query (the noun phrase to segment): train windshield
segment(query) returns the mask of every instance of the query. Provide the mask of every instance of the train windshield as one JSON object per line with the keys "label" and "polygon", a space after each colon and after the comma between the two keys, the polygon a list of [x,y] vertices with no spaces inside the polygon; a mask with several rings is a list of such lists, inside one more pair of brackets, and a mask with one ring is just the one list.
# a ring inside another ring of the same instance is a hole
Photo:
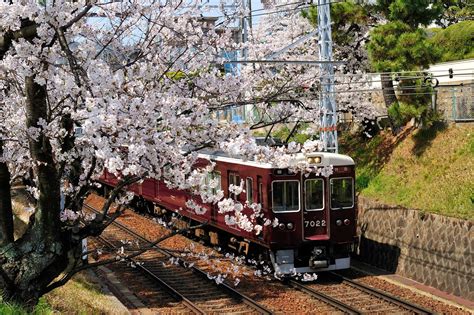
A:
{"label": "train windshield", "polygon": [[287,181],[274,181],[272,184],[272,206],[273,212],[295,212],[299,211],[299,181],[291,180]]}
{"label": "train windshield", "polygon": [[323,189],[324,183],[322,179],[310,179],[305,181],[305,204],[306,210],[312,211],[317,210],[323,210],[324,206],[323,202],[324,200],[324,194]]}
{"label": "train windshield", "polygon": [[354,199],[353,182],[353,178],[347,177],[349,178],[334,178],[330,180],[331,192],[331,209],[337,209],[350,208],[354,206]]}

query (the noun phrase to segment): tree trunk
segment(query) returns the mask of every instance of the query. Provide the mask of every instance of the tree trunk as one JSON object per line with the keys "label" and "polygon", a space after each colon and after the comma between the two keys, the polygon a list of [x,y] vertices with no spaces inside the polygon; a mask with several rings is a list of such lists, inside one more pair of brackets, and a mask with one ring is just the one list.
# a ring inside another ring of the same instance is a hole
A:
{"label": "tree trunk", "polygon": [[[34,76],[25,77],[25,109],[27,121],[27,128],[39,128],[39,137],[29,139],[29,149],[39,194],[35,207],[35,211],[27,230],[21,238],[13,242],[12,217],[10,191],[10,176],[6,163],[0,163],[0,288],[5,299],[13,301],[32,309],[42,295],[50,290],[52,282],[62,273],[68,273],[81,263],[81,240],[73,234],[71,230],[62,229],[60,218],[60,182],[53,150],[49,140],[42,130],[39,121],[47,121],[48,115],[46,96],[46,86],[41,86],[34,81]],[[24,20],[17,36],[29,41],[36,37],[36,26],[32,21]],[[10,33],[0,37],[0,61],[4,56],[11,45],[14,34]]]}
{"label": "tree trunk", "polygon": [[[0,162],[0,246],[3,246],[9,244],[14,241],[13,226],[13,218],[11,198],[10,189],[10,175],[7,164],[4,162]],[[0,157],[2,157],[3,151],[3,142],[4,141],[0,140]]]}
{"label": "tree trunk", "polygon": [[[81,262],[81,241],[73,237],[73,233],[69,230],[61,230],[60,211],[60,180],[58,175],[51,145],[46,135],[41,130],[39,136],[35,139],[29,139],[29,147],[34,166],[39,197],[36,204],[33,221],[22,238],[7,246],[0,247],[0,259],[1,273],[4,285],[3,292],[7,299],[14,301],[31,309],[42,295],[48,291],[48,287],[61,273],[70,271]],[[27,127],[40,128],[38,123],[40,119],[46,120],[47,116],[46,95],[46,88],[34,82],[34,77],[26,77],[25,82]]]}
{"label": "tree trunk", "polygon": [[[384,73],[381,76],[381,81],[383,97],[384,99],[385,105],[387,109],[388,110],[390,106],[394,103],[398,101],[395,92],[392,79],[390,74]],[[397,127],[392,118],[388,115],[389,120],[392,130],[392,132],[396,132]]]}
{"label": "tree trunk", "polygon": [[37,304],[38,300],[41,296],[49,291],[48,287],[57,277],[63,273],[65,274],[81,264],[81,247],[79,243],[70,240],[70,233],[64,233],[58,237],[57,241],[44,240],[35,238],[35,232],[31,230],[30,233],[14,243],[12,248],[0,248],[5,251],[0,257],[0,262],[3,281],[2,293],[5,299],[20,304],[31,310]]}
{"label": "tree trunk", "polygon": [[[37,139],[29,139],[30,154],[36,166],[37,187],[39,191],[39,198],[37,202],[35,214],[35,230],[39,233],[38,237],[55,240],[60,232],[60,181],[58,177],[51,145],[45,134],[41,131]],[[41,128],[38,124],[40,118],[47,122],[46,88],[34,82],[34,77],[26,77],[25,82],[26,98],[27,128]]]}

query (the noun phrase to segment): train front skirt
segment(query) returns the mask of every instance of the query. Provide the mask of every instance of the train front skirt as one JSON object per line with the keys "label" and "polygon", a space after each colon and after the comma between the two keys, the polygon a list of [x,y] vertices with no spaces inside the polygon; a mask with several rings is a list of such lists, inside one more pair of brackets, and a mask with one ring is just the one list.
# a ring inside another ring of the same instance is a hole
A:
{"label": "train front skirt", "polygon": [[278,274],[284,275],[288,275],[298,273],[308,273],[322,271],[330,271],[335,270],[346,269],[350,268],[350,257],[338,258],[334,259],[332,264],[329,259],[327,259],[312,257],[308,263],[308,266],[300,267],[295,267],[295,263],[294,259],[295,255],[295,250],[291,249],[281,250],[271,251],[270,256],[271,261],[275,271]]}

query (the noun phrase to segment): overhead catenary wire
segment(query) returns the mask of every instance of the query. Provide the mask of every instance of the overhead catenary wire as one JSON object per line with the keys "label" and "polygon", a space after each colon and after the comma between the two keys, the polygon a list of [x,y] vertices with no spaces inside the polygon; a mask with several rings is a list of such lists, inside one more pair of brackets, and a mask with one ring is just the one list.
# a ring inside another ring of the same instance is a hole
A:
{"label": "overhead catenary wire", "polygon": [[[360,84],[369,84],[379,82],[383,82],[383,80],[355,80],[357,81],[343,82],[335,82],[334,85],[341,85]],[[420,76],[406,77],[400,78],[399,82],[400,81],[414,79],[433,79],[450,76],[448,75],[444,75],[426,76]],[[461,73],[463,74],[459,74],[453,75],[453,79],[454,81],[454,77],[463,76],[474,76],[474,73]],[[394,86],[400,86],[395,84]]]}
{"label": "overhead catenary wire", "polygon": [[[396,81],[423,79],[433,79],[450,76],[469,76],[474,74],[474,68],[464,68],[460,69],[455,69],[456,74],[442,74],[432,75],[435,73],[446,73],[449,69],[437,69],[433,70],[427,69],[398,71],[378,72],[361,73],[355,74],[334,74],[335,79],[346,77],[363,78],[369,76],[380,76],[385,75],[394,76]],[[306,2],[293,2],[273,7],[278,8],[291,5],[297,5],[296,7],[283,10],[278,10],[255,15],[251,14],[246,16],[244,15],[238,15],[234,18],[249,18],[264,15],[269,15],[278,13],[296,11],[294,10],[310,8],[312,6],[318,6],[321,4],[313,4]],[[433,94],[434,91],[409,93],[403,92],[405,90],[414,90],[431,87],[435,88],[428,83],[426,86],[402,86],[395,84],[393,90],[397,89],[397,93],[389,94],[385,93],[385,95],[429,95]],[[334,94],[347,93],[366,93],[383,92],[384,89],[361,89],[357,90],[350,90],[329,92]],[[358,80],[351,82],[335,82],[334,85],[344,85],[368,83],[383,82],[383,80],[370,80],[362,81]],[[255,60],[241,60],[237,63],[255,63]],[[257,9],[249,11],[250,13],[264,11],[268,9]],[[344,0],[340,1],[332,1],[330,4],[345,2]],[[460,73],[458,72],[472,71],[472,73]],[[324,78],[329,76],[318,76],[319,79]],[[232,63],[237,61],[228,61],[227,63]],[[284,60],[278,62],[281,63],[285,63]],[[287,63],[295,63],[294,60]],[[406,75],[408,74],[417,74],[415,75]],[[232,19],[227,16],[228,20]],[[262,60],[263,64],[266,61]],[[417,75],[419,74],[426,74],[424,75]]]}
{"label": "overhead catenary wire", "polygon": [[[362,90],[348,90],[329,92],[332,94],[337,94],[356,93],[366,93],[383,92],[383,89],[364,89]],[[431,95],[435,92],[433,91],[425,92],[407,93],[403,93],[400,91],[396,91],[400,93],[387,93],[384,95],[395,95],[399,96],[414,95]],[[471,86],[474,84],[470,84]],[[468,85],[463,85],[466,86]],[[321,93],[316,93],[319,94]]]}
{"label": "overhead catenary wire", "polygon": [[[300,10],[321,6],[320,4],[316,4],[311,2],[301,2],[295,2],[291,4],[299,4],[295,8],[291,8],[280,10],[276,10],[268,12],[256,14],[243,15],[238,13],[227,15],[215,15],[211,17],[218,18],[225,18],[225,20],[220,22],[215,25],[219,26],[224,23],[227,22],[238,19],[250,19],[255,17],[274,14],[278,13],[282,13]],[[334,4],[338,3],[345,2],[345,0],[338,0],[329,2],[329,4]],[[259,12],[268,9],[256,9],[248,12],[252,13],[255,12]],[[284,6],[290,5],[289,3]],[[285,5],[280,5],[283,6]]]}

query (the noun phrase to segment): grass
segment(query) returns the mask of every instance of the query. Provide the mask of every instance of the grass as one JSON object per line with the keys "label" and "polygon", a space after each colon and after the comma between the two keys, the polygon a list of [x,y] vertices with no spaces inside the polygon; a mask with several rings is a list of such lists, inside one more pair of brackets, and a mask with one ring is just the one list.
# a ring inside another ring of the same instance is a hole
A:
{"label": "grass", "polygon": [[87,272],[83,272],[78,274],[64,286],[56,289],[41,298],[38,304],[35,308],[33,312],[29,312],[20,306],[2,301],[0,296],[0,314],[5,315],[25,315],[29,314],[38,315],[61,314],[126,314],[126,310],[115,303],[110,297],[103,293],[100,286],[94,276]]}
{"label": "grass", "polygon": [[4,302],[0,296],[0,314],[5,315],[25,315],[29,314],[38,315],[46,315],[53,314],[53,311],[49,304],[46,302],[44,298],[41,298],[39,302],[35,308],[33,312],[29,312],[20,306],[10,303]]}
{"label": "grass", "polygon": [[110,297],[102,292],[100,285],[92,275],[88,272],[83,272],[74,276],[72,280],[62,287],[56,289],[49,293],[45,297],[46,301],[50,304],[53,309],[61,313],[74,314],[124,314],[126,310],[117,305]]}
{"label": "grass", "polygon": [[382,133],[369,140],[363,138],[359,135],[352,135],[348,133],[343,133],[340,137],[339,147],[341,153],[349,155],[353,158],[356,164],[356,190],[361,191],[369,186],[370,182],[375,178],[389,159],[393,149],[393,140],[389,133]]}
{"label": "grass", "polygon": [[[409,136],[395,147],[388,160],[377,170],[369,163],[377,157],[373,154],[378,150],[365,151],[367,163],[358,164],[358,173],[362,178],[368,173],[370,178],[365,187],[359,185],[361,189],[361,195],[388,204],[394,204],[449,216],[473,220],[474,213],[474,124],[460,124],[450,126],[446,128],[441,125],[435,125],[427,130],[419,131],[413,135]],[[377,138],[371,141],[378,142]]]}

